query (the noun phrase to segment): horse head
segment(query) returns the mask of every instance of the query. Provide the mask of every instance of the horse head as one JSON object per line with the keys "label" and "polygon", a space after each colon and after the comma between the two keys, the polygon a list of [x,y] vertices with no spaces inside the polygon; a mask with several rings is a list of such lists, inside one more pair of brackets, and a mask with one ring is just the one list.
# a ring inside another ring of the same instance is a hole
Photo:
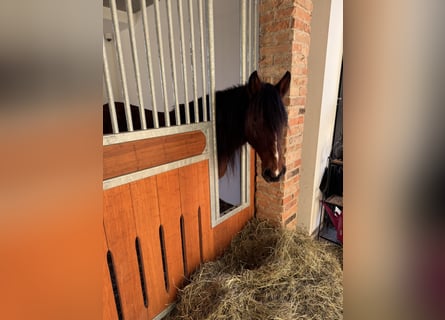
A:
{"label": "horse head", "polygon": [[248,143],[253,147],[261,159],[262,163],[262,176],[268,182],[277,182],[283,177],[286,171],[284,159],[284,138],[285,132],[288,126],[288,119],[286,110],[284,107],[282,99],[289,89],[291,76],[287,71],[280,81],[275,85],[263,82],[259,78],[256,71],[250,75],[247,87],[249,102],[246,115],[246,121],[245,132]]}

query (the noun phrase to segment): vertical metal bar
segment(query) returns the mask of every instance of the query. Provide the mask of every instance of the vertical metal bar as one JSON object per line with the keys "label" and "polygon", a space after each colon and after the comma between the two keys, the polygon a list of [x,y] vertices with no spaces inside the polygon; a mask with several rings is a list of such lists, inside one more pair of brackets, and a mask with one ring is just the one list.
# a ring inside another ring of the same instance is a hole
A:
{"label": "vertical metal bar", "polygon": [[213,6],[213,0],[207,0],[207,7],[208,40],[209,73],[209,103],[211,112],[212,128],[212,148],[211,153],[212,155],[210,167],[210,175],[211,194],[212,196],[211,201],[212,221],[215,222],[215,217],[219,217],[219,200],[218,177],[218,163],[217,154],[216,131],[215,86],[215,67],[214,44],[214,28],[213,15],[214,11]]}
{"label": "vertical metal bar", "polygon": [[199,122],[198,100],[197,83],[196,60],[195,51],[195,47],[194,28],[193,5],[192,0],[188,0],[189,17],[190,29],[190,35],[191,45],[190,49],[191,59],[193,87],[194,99],[195,124]]}
{"label": "vertical metal bar", "polygon": [[155,18],[157,34],[158,45],[159,57],[160,61],[161,83],[162,90],[163,94],[164,108],[165,123],[166,127],[170,127],[170,120],[168,102],[167,90],[165,76],[165,69],[163,51],[163,42],[162,44],[163,39],[162,34],[160,17],[159,8],[159,0],[154,0],[154,4]]}
{"label": "vertical metal bar", "polygon": [[139,63],[138,58],[138,54],[136,40],[134,27],[133,10],[132,4],[131,0],[126,0],[127,18],[128,16],[129,29],[131,48],[132,55],[135,74],[136,80],[137,93],[140,105],[139,106],[139,110],[141,122],[141,127],[143,130],[147,129],[145,114],[145,108],[143,100],[142,86],[140,76]]}
{"label": "vertical metal bar", "polygon": [[247,74],[249,75],[252,71],[252,20],[252,1],[254,0],[248,0],[247,3],[247,54]]}
{"label": "vertical metal bar", "polygon": [[117,14],[116,1],[114,0],[110,0],[110,6],[115,37],[116,39],[116,46],[118,57],[119,66],[121,77],[123,93],[124,93],[124,103],[126,119],[128,131],[133,131],[133,126],[130,106],[128,90],[127,85],[125,68],[120,35],[119,23]]}
{"label": "vertical metal bar", "polygon": [[201,54],[201,60],[202,82],[202,98],[203,118],[203,122],[208,121],[207,108],[206,93],[207,95],[206,82],[206,75],[205,52],[205,44],[204,40],[205,38],[204,33],[203,12],[203,8],[202,1],[200,0],[198,2],[198,10],[200,25],[200,32]]}
{"label": "vertical metal bar", "polygon": [[149,80],[150,90],[151,94],[152,110],[154,128],[159,128],[158,114],[157,109],[156,97],[155,93],[153,72],[151,52],[150,45],[150,39],[149,32],[147,15],[146,8],[146,0],[140,0],[142,15],[143,25],[145,40],[146,57],[147,61]]}
{"label": "vertical metal bar", "polygon": [[119,133],[119,131],[115,107],[113,90],[112,88],[110,75],[107,56],[106,51],[105,42],[103,42],[103,59],[104,75],[107,93],[108,99],[108,105],[110,109],[111,120],[112,128],[113,133]]}
{"label": "vertical metal bar", "polygon": [[259,32],[259,23],[258,18],[259,20],[258,4],[258,0],[254,0],[254,40],[253,44],[254,52],[254,61],[253,70],[256,70],[258,67],[258,55],[259,47],[258,43],[259,37],[258,30]]}
{"label": "vertical metal bar", "polygon": [[[241,72],[240,79],[241,83],[246,83],[246,56],[247,58],[246,52],[247,30],[246,26],[247,22],[246,20],[247,10],[247,4],[246,0],[241,0],[240,5],[241,5],[240,12],[240,54]],[[246,160],[247,148],[245,144],[241,150],[240,159],[241,157],[241,201],[243,205],[246,202],[248,189],[246,188],[247,172],[247,165]]]}
{"label": "vertical metal bar", "polygon": [[240,72],[240,80],[243,84],[246,80],[246,25],[246,0],[241,0],[240,3],[240,61],[241,65]]}
{"label": "vertical metal bar", "polygon": [[180,40],[181,44],[180,48],[181,52],[181,56],[182,70],[184,89],[184,96],[185,102],[184,100],[186,119],[186,123],[190,125],[190,114],[188,105],[189,101],[188,92],[187,69],[186,56],[185,43],[184,32],[183,9],[182,0],[177,0],[178,12],[179,16],[180,36]]}
{"label": "vertical metal bar", "polygon": [[172,17],[171,4],[171,0],[166,0],[167,10],[168,26],[170,45],[170,54],[172,71],[173,83],[174,94],[175,102],[175,111],[176,125],[180,125],[180,114],[178,98],[178,92],[176,72],[175,52],[174,41],[173,28]]}
{"label": "vertical metal bar", "polygon": [[[253,56],[251,70],[252,72],[258,68],[258,53],[259,49],[258,40],[258,21],[259,17],[258,8],[258,0],[253,0],[253,27],[252,25],[253,30],[249,30],[249,33],[253,34],[253,40],[252,44],[253,50]],[[246,162],[247,166],[247,175],[246,173],[247,181],[247,193],[246,202],[249,203],[251,202],[251,198],[255,195],[249,193],[251,188],[250,185],[251,184],[250,175],[252,174],[250,165],[251,161],[251,147],[247,144],[246,150],[247,158]]]}

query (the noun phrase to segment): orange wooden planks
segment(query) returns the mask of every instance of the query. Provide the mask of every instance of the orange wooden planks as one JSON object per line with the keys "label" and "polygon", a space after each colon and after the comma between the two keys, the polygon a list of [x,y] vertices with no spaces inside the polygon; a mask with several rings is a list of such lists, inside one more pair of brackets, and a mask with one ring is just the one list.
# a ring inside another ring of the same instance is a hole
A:
{"label": "orange wooden planks", "polygon": [[141,287],[135,243],[137,233],[133,216],[132,199],[129,185],[127,184],[104,191],[104,226],[109,250],[111,251],[113,258],[116,275],[122,306],[122,311],[126,319],[147,319],[148,315],[148,311],[144,304]]}
{"label": "orange wooden planks", "polygon": [[159,235],[159,229],[160,223],[156,177],[151,177],[134,182],[130,184],[130,188],[132,197],[132,203],[136,226],[137,233],[139,238],[142,251],[142,256],[148,299],[148,309],[149,319],[151,319],[165,309],[166,303],[169,299],[168,295],[165,289]]}
{"label": "orange wooden planks", "polygon": [[180,195],[178,170],[176,169],[156,176],[158,192],[158,196],[160,216],[160,220],[163,230],[168,276],[168,292],[170,299],[168,302],[173,302],[176,297],[177,289],[183,283],[184,270],[183,266],[180,224],[181,209],[180,202]]}
{"label": "orange wooden planks", "polygon": [[215,258],[213,235],[213,232],[211,224],[210,189],[209,178],[209,165],[208,161],[203,161],[198,163],[198,175],[199,183],[197,191],[199,198],[200,205],[199,209],[200,213],[202,240],[202,247],[203,261],[209,261]]}
{"label": "orange wooden planks", "polygon": [[111,281],[110,274],[107,261],[107,256],[108,248],[106,242],[105,233],[103,233],[103,288],[102,292],[103,318],[105,320],[117,320],[118,318],[114,296]]}
{"label": "orange wooden planks", "polygon": [[[106,240],[104,247],[105,262],[104,267],[104,318],[117,319],[117,313],[106,261],[106,253],[108,249],[112,252],[122,305],[122,311],[125,318],[136,319],[151,319],[175,300],[178,287],[182,287],[184,273],[181,231],[181,215],[184,222],[183,228],[186,244],[186,271],[189,273],[194,271],[201,261],[201,254],[204,261],[212,260],[222,253],[233,237],[253,215],[253,193],[250,207],[237,214],[214,228],[211,227],[209,169],[208,159],[200,162],[104,191],[104,224]],[[148,308],[144,306],[135,242],[136,237],[138,237],[141,249],[141,253],[148,298]],[[164,246],[169,288],[165,289],[163,261],[159,230],[162,224],[164,235]],[[250,167],[254,170],[254,159]],[[253,174],[251,180],[253,192]]]}
{"label": "orange wooden planks", "polygon": [[200,205],[199,184],[200,183],[199,176],[199,172],[200,168],[199,164],[195,164],[186,166],[179,169],[180,196],[181,200],[181,209],[182,209],[186,257],[187,275],[194,271],[199,265],[201,261],[200,255],[200,248],[198,212]]}
{"label": "orange wooden planks", "polygon": [[202,154],[205,148],[206,142],[205,135],[200,131],[190,132],[165,136],[104,146],[103,149],[103,179],[107,179],[149,168],[194,156]]}

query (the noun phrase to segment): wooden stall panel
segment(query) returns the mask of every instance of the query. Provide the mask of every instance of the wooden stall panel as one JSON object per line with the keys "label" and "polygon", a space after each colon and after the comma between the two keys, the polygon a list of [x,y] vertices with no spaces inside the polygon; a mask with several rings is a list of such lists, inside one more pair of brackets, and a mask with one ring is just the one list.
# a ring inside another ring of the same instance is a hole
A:
{"label": "wooden stall panel", "polygon": [[211,224],[210,190],[209,169],[209,165],[208,161],[204,161],[197,164],[198,168],[198,176],[199,182],[197,190],[200,205],[199,210],[200,230],[200,234],[202,249],[201,247],[203,262],[204,262],[213,260],[216,256],[214,250],[213,232]]}
{"label": "wooden stall panel", "polygon": [[111,281],[109,269],[107,259],[108,245],[107,247],[105,233],[103,233],[103,290],[102,295],[103,317],[104,320],[117,320],[118,318]]}
{"label": "wooden stall panel", "polygon": [[169,299],[168,295],[165,289],[162,261],[162,256],[160,247],[159,232],[160,221],[156,177],[150,177],[145,179],[134,182],[130,184],[130,188],[132,196],[132,204],[136,225],[136,229],[140,242],[142,253],[143,269],[147,293],[149,319],[151,319],[165,309],[166,303]]}
{"label": "wooden stall panel", "polygon": [[183,264],[181,234],[180,228],[181,206],[180,200],[179,177],[178,170],[176,169],[156,176],[158,192],[158,197],[160,216],[160,221],[163,228],[164,245],[166,260],[166,269],[168,282],[166,285],[166,290],[170,298],[168,302],[172,302],[176,299],[177,289],[183,283],[184,269]]}
{"label": "wooden stall panel", "polygon": [[199,219],[198,215],[200,208],[200,203],[199,186],[200,182],[199,177],[200,164],[193,164],[179,169],[179,177],[180,189],[181,205],[183,220],[183,237],[186,262],[186,268],[185,272],[186,276],[195,271],[201,262],[201,252]]}
{"label": "wooden stall panel", "polygon": [[[202,261],[215,260],[229,244],[233,237],[253,215],[253,196],[251,206],[214,228],[211,227],[209,161],[205,160],[200,162],[104,191],[104,228],[105,232],[104,251],[105,258],[104,271],[104,319],[118,319],[110,276],[106,260],[108,249],[112,252],[120,299],[122,313],[125,319],[152,319],[176,299],[177,288],[181,288],[184,282],[184,276],[194,271]],[[139,262],[135,241],[137,236],[140,247]],[[161,225],[163,230],[163,246],[161,245],[160,232]],[[167,274],[167,285],[163,275]]]}
{"label": "wooden stall panel", "polygon": [[146,139],[130,142],[108,145],[103,147],[103,180],[153,167],[179,160],[202,154],[206,145],[206,139],[204,134],[200,131],[194,131],[185,133]]}
{"label": "wooden stall panel", "polygon": [[136,233],[135,221],[133,215],[132,200],[130,188],[128,184],[120,186],[104,191],[104,225],[108,248],[112,254],[123,315],[127,319],[148,319],[148,311],[144,304],[139,274],[137,257],[135,245]]}

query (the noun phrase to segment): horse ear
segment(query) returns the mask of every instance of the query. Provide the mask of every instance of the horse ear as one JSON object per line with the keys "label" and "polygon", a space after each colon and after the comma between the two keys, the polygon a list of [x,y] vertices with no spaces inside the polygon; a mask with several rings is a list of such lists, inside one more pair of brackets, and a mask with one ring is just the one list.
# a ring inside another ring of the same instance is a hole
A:
{"label": "horse ear", "polygon": [[261,89],[262,83],[258,76],[257,71],[255,71],[250,75],[249,79],[247,87],[248,87],[248,91],[251,96],[253,95]]}
{"label": "horse ear", "polygon": [[281,97],[282,97],[288,92],[290,85],[291,75],[289,71],[287,71],[280,81],[275,85],[275,86],[279,92]]}

